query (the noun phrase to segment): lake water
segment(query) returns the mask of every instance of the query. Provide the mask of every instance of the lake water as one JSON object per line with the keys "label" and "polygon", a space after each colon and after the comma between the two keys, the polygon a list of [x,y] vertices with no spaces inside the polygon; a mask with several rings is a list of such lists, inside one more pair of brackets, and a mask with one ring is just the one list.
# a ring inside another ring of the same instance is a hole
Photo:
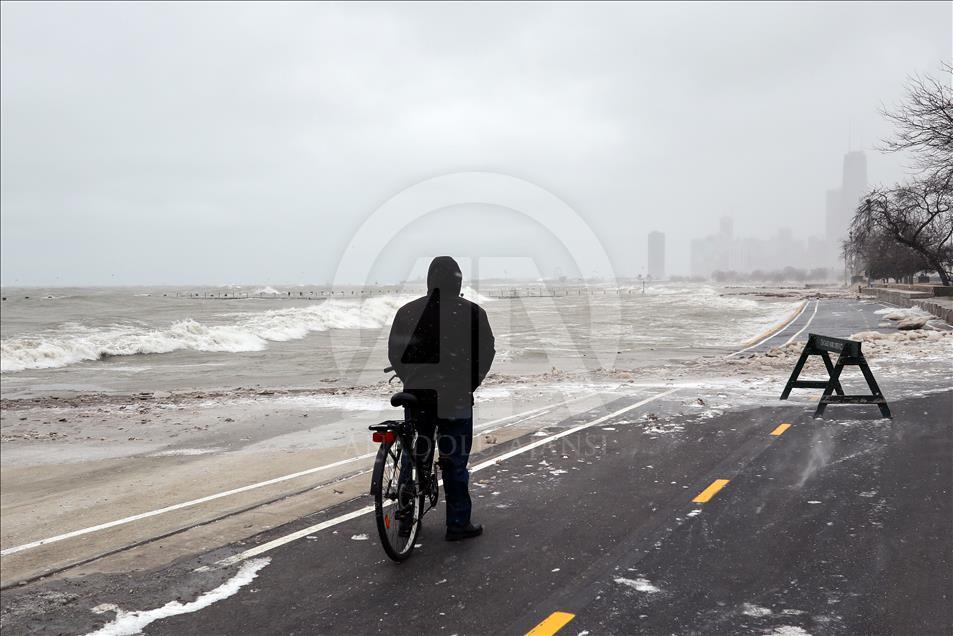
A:
{"label": "lake water", "polygon": [[[226,288],[4,288],[0,337],[3,397],[21,397],[69,392],[140,392],[248,387],[300,387],[374,383],[384,378],[388,325],[399,306],[424,292],[420,287],[337,289],[332,297],[328,289],[304,286],[286,287],[234,286]],[[556,296],[539,296],[541,287],[484,285],[477,291],[467,288],[464,295],[485,307],[496,337],[497,358],[493,372],[517,375],[539,373],[551,370],[576,371],[599,368],[635,368],[731,350],[791,313],[798,306],[790,299],[760,299],[728,295],[712,285],[658,284],[645,289],[624,287],[558,288]]]}

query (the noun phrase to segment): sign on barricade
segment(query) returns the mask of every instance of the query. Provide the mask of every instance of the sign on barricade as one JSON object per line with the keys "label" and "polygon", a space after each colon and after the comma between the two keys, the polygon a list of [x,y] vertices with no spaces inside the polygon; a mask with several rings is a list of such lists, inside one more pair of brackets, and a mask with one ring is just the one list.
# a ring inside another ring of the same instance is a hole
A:
{"label": "sign on barricade", "polygon": [[[815,419],[821,417],[829,404],[869,404],[878,406],[882,416],[888,418],[892,417],[886,401],[863,355],[860,342],[810,333],[808,340],[780,397],[781,401],[787,399],[793,388],[823,388],[824,390],[814,414]],[[845,366],[859,366],[871,391],[871,395],[846,395],[840,383],[840,376]],[[798,378],[808,358],[814,355],[820,356],[829,376],[829,380],[799,380]],[[829,353],[839,354],[836,363],[832,363]]]}

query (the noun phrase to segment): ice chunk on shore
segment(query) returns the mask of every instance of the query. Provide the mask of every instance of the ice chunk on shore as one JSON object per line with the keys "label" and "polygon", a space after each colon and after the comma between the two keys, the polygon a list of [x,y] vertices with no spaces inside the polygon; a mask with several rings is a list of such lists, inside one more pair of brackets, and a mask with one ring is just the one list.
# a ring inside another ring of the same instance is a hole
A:
{"label": "ice chunk on shore", "polygon": [[917,307],[911,308],[887,308],[875,311],[876,314],[883,315],[885,319],[893,321],[900,321],[911,318],[924,318],[928,320],[935,316]]}
{"label": "ice chunk on shore", "polygon": [[898,329],[903,331],[910,330],[915,330],[923,328],[928,322],[929,318],[925,317],[909,317],[898,322],[897,327]]}

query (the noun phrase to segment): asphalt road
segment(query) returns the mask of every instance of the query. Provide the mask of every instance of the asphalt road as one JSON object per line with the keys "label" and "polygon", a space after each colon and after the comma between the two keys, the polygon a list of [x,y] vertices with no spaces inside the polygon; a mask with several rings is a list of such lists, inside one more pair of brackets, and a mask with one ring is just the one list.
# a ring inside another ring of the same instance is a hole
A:
{"label": "asphalt road", "polygon": [[[484,537],[462,544],[441,541],[442,513],[430,514],[420,547],[409,562],[397,566],[383,558],[368,515],[270,551],[271,562],[246,589],[202,611],[155,622],[146,634],[227,634],[526,633],[559,612],[573,615],[559,634],[606,633],[950,634],[953,629],[953,472],[953,391],[894,404],[894,421],[876,419],[876,409],[847,422],[810,419],[801,407],[753,410],[725,415],[694,428],[691,437],[647,434],[643,425],[625,424],[588,429],[512,459],[475,477],[476,517],[488,526]],[[706,504],[691,501],[718,479],[729,480]],[[770,435],[782,423],[792,424],[780,435]]]}
{"label": "asphalt road", "polygon": [[[808,300],[803,311],[791,322],[782,329],[765,339],[744,350],[747,355],[766,350],[798,340],[806,340],[809,333],[816,333],[839,338],[847,338],[852,334],[864,331],[880,331],[887,332],[896,331],[893,323],[883,328],[878,325],[889,322],[884,317],[875,312],[894,306],[877,301],[869,300],[835,299]],[[930,328],[949,330],[950,326],[937,319],[930,322]]]}
{"label": "asphalt road", "polygon": [[[366,496],[270,530],[244,543],[185,560],[156,573],[86,579],[81,590],[76,583],[41,582],[4,591],[4,633],[84,633],[113,620],[117,613],[98,604],[113,603],[142,620],[145,634],[524,634],[746,634],[951,634],[953,623],[953,387],[934,387],[938,392],[890,403],[895,419],[884,421],[873,407],[842,407],[817,421],[804,401],[734,410],[721,415],[664,416],[675,398],[683,400],[689,387],[670,395],[651,387],[545,429],[550,436],[530,435],[496,446],[471,460],[471,466],[513,450],[509,458],[483,466],[473,474],[474,519],[486,525],[484,537],[461,543],[443,542],[443,506],[428,514],[419,547],[408,562],[396,565],[383,556]],[[808,329],[837,337],[868,328],[878,304],[860,312],[845,302],[846,316]],[[153,622],[127,611],[156,609],[173,600],[187,606]],[[235,581],[255,559],[269,559],[253,580]],[[250,550],[262,551],[225,567],[216,564]],[[33,601],[43,615],[17,613]],[[218,584],[232,589],[215,599]],[[793,322],[786,337],[801,329]]]}

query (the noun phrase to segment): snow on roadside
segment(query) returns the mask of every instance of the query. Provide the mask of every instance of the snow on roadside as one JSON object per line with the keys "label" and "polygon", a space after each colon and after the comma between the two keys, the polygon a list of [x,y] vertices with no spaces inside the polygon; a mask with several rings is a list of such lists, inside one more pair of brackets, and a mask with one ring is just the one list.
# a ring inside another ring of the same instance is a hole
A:
{"label": "snow on roadside", "polygon": [[935,316],[918,307],[911,308],[886,308],[874,311],[875,314],[882,315],[885,319],[893,321],[899,321],[910,318],[919,318],[934,319]]}
{"label": "snow on roadside", "polygon": [[765,636],[811,636],[811,634],[802,628],[797,626],[782,625],[774,628],[773,631],[765,632]]}
{"label": "snow on roadside", "polygon": [[212,590],[199,596],[196,600],[184,604],[178,601],[172,601],[161,607],[149,610],[126,611],[113,605],[105,604],[92,609],[97,613],[116,611],[115,619],[87,636],[127,636],[141,633],[144,628],[156,620],[199,611],[217,602],[232,596],[257,577],[259,571],[271,562],[269,557],[245,561],[235,576]]}
{"label": "snow on roadside", "polygon": [[762,617],[772,615],[772,610],[750,603],[743,603],[741,611],[742,614],[753,617]]}
{"label": "snow on roadside", "polygon": [[653,585],[652,585],[650,581],[644,578],[629,579],[622,577],[615,577],[614,582],[625,586],[640,592],[649,593],[655,593],[660,592],[660,589]]}

